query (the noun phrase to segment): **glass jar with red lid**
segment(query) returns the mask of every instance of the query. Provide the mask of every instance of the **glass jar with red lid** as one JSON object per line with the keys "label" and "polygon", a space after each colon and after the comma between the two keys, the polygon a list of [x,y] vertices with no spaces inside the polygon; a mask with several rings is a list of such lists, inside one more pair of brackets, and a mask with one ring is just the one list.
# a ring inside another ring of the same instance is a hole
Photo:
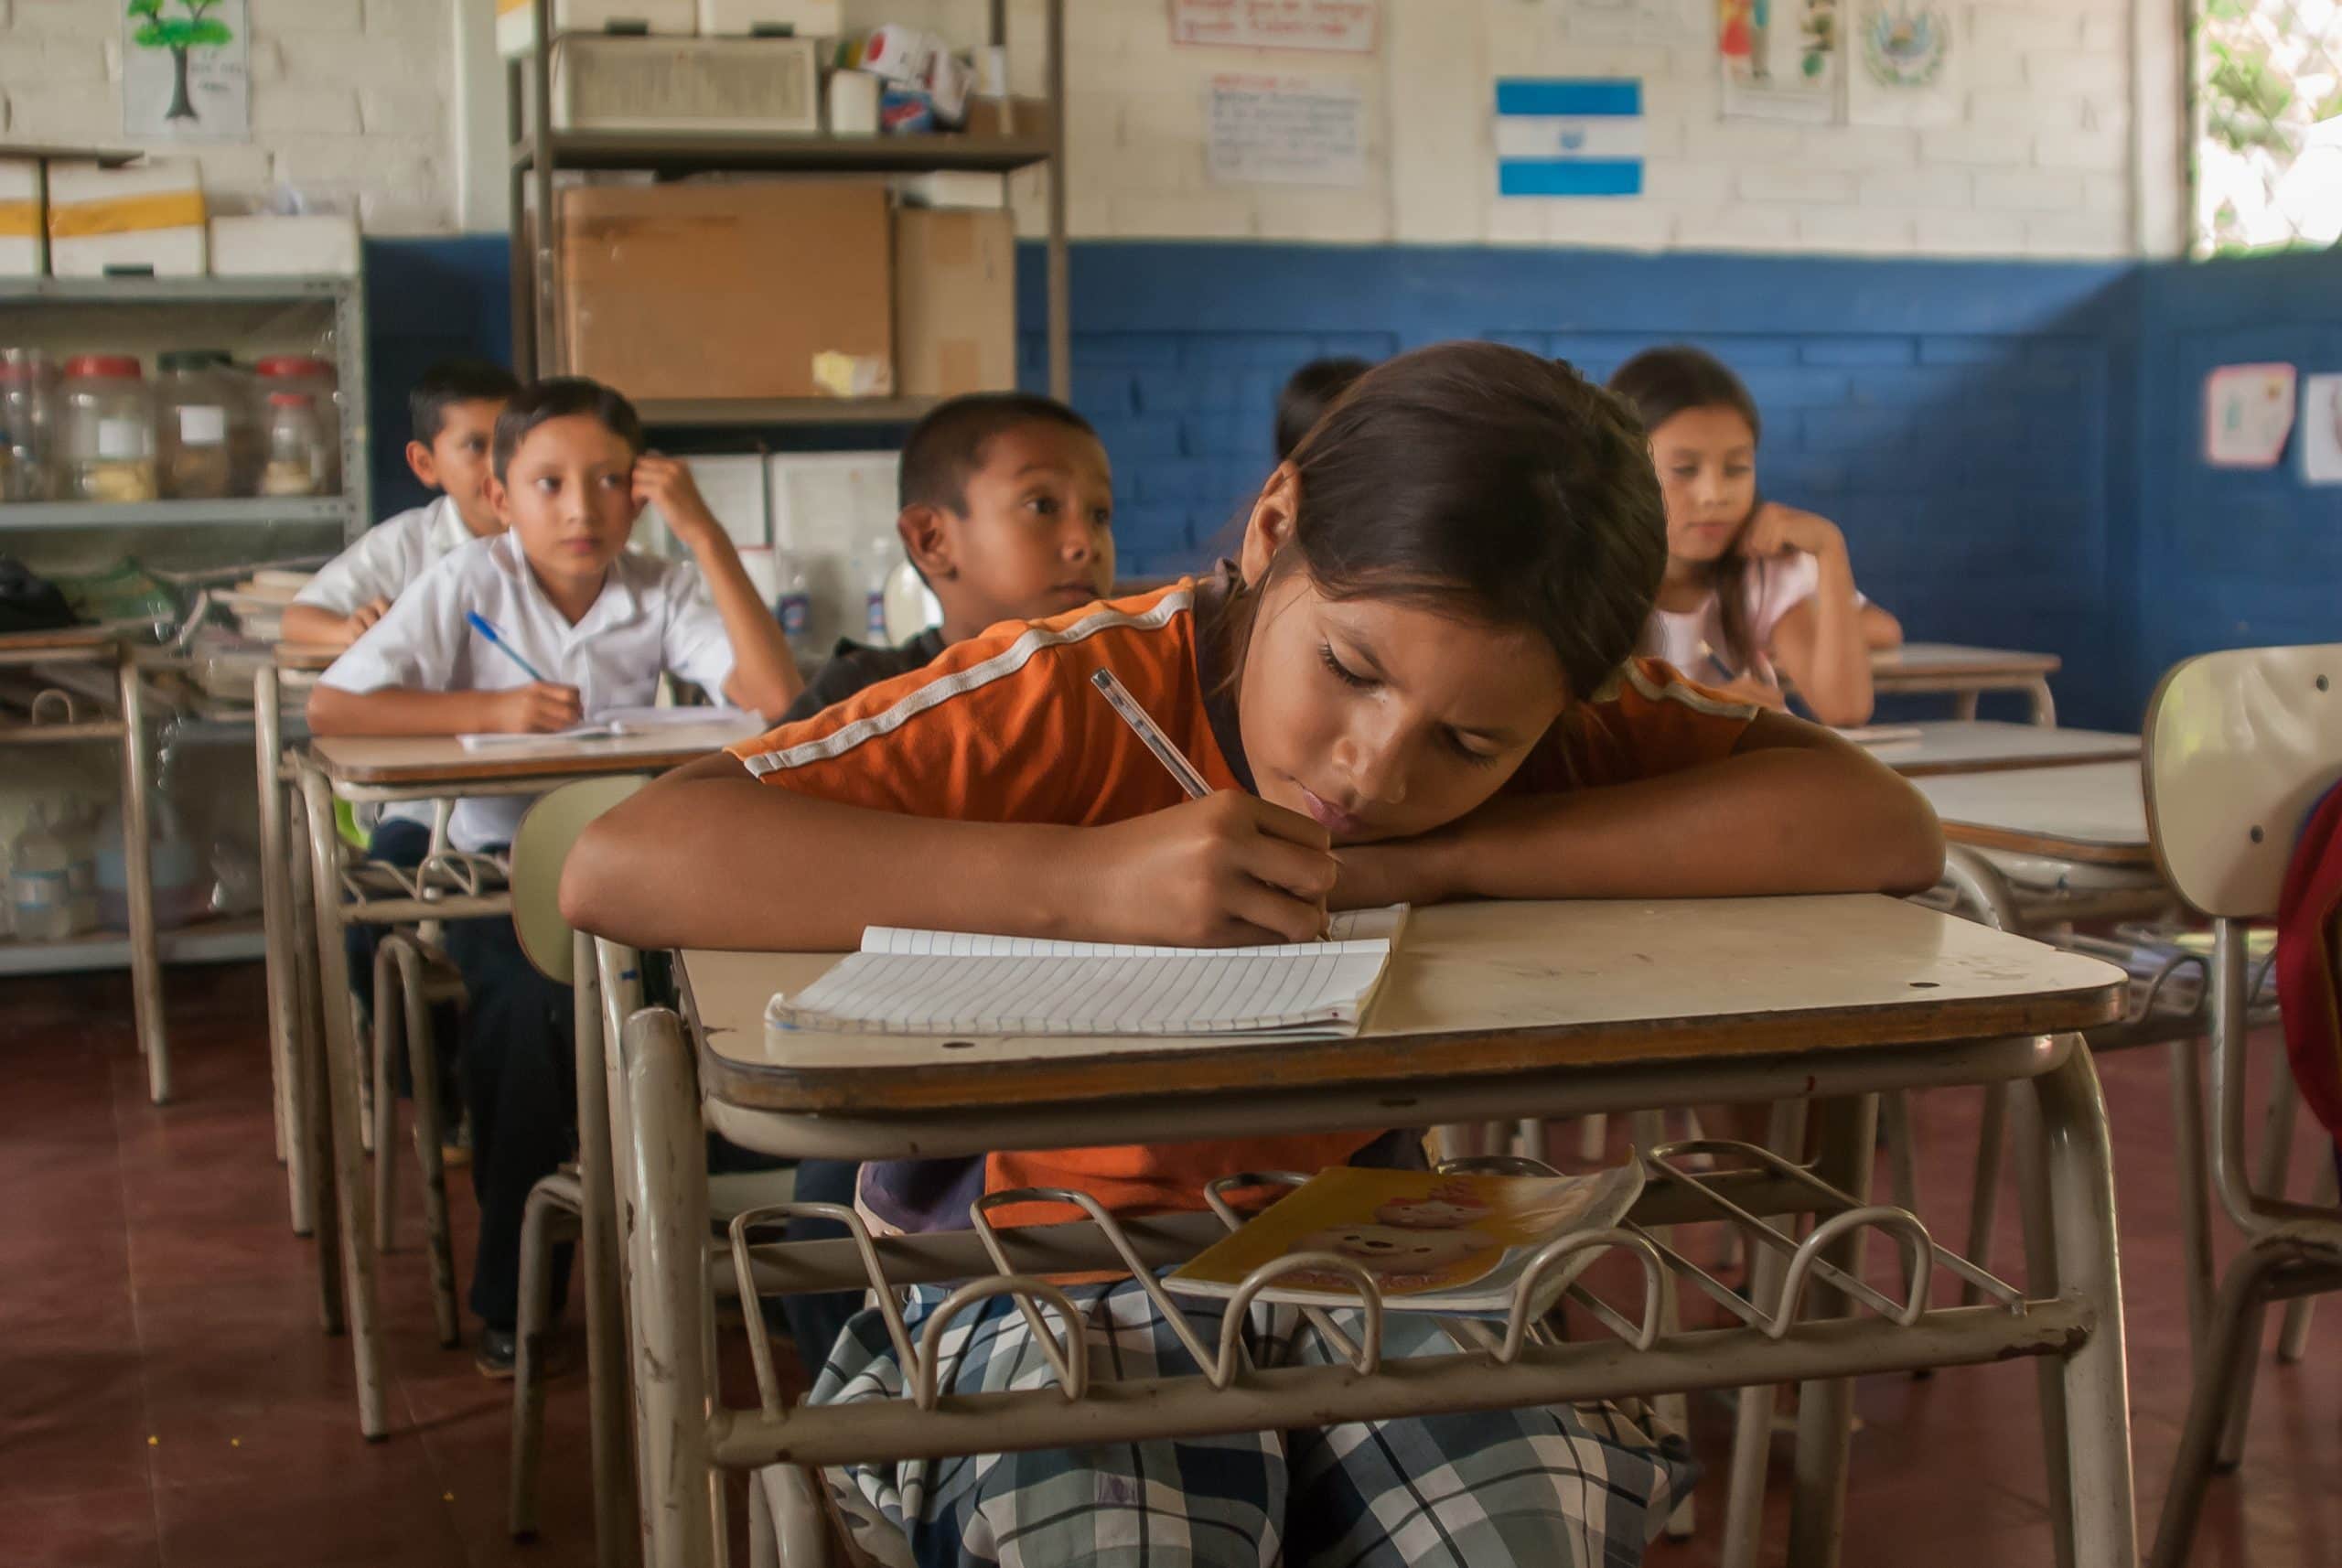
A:
{"label": "glass jar with red lid", "polygon": [[137,358],[126,355],[86,354],[72,357],[65,362],[62,392],[64,413],[64,488],[73,499],[114,503],[154,501],[157,495],[154,418],[151,396]]}
{"label": "glass jar with red lid", "polygon": [[325,493],[329,462],[315,397],[306,392],[276,391],[267,395],[267,457],[259,486],[261,495],[271,497],[305,497]]}
{"label": "glass jar with red lid", "polygon": [[308,395],[324,448],[326,462],[323,483],[317,493],[338,494],[341,485],[341,426],[339,392],[335,366],[326,359],[300,355],[276,355],[261,358],[254,366],[258,392],[263,401],[263,424],[273,422],[273,397],[279,392]]}

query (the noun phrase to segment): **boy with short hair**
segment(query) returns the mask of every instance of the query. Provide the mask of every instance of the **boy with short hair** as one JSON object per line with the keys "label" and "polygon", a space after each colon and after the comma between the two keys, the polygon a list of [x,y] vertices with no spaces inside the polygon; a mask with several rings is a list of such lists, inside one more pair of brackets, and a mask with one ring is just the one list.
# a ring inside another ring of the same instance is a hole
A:
{"label": "boy with short hair", "polygon": [[[541,733],[566,728],[594,712],[651,703],[661,671],[671,671],[736,704],[769,715],[786,709],[803,686],[779,628],[681,463],[643,452],[640,421],[624,397],[591,381],[556,378],[520,392],[497,420],[488,496],[509,532],[464,545],[423,576],[321,678],[308,703],[311,728],[319,735],[450,735],[487,731]],[[482,1215],[470,1302],[483,1324],[477,1360],[489,1375],[510,1375],[514,1349],[521,1224],[530,1189],[575,1147],[570,993],[531,967],[507,918],[450,923],[446,946],[465,978],[468,1001],[458,1060],[473,1131],[473,1179]],[[448,829],[454,848],[480,853],[508,846],[529,801],[505,797],[460,800]],[[699,570],[625,549],[636,516],[654,500]],[[475,614],[496,629],[495,642],[473,628]]]}
{"label": "boy with short hair", "polygon": [[[1109,595],[1113,578],[1111,467],[1093,428],[1076,411],[1049,398],[1022,392],[986,392],[953,398],[932,410],[912,429],[900,457],[897,530],[906,552],[941,604],[942,620],[894,649],[870,648],[845,639],[783,718],[792,723],[879,682],[924,667],[946,648],[1003,620],[1043,619]],[[803,1361],[816,1367],[861,1303],[858,1292],[782,1297],[782,1306]],[[854,1162],[807,1160],[798,1165],[796,1201],[854,1204],[859,1166]],[[841,1237],[844,1228],[817,1219],[790,1221],[790,1240]],[[971,1160],[966,1168],[980,1184],[983,1161]],[[873,1170],[882,1182],[892,1167]]]}
{"label": "boy with short hair", "polygon": [[440,494],[428,504],[386,518],[317,574],[296,596],[284,617],[284,641],[345,649],[376,621],[404,589],[437,561],[474,539],[500,533],[503,528],[486,493],[496,419],[520,385],[509,371],[481,359],[449,359],[426,369],[409,392],[411,438],[404,455],[418,481]]}

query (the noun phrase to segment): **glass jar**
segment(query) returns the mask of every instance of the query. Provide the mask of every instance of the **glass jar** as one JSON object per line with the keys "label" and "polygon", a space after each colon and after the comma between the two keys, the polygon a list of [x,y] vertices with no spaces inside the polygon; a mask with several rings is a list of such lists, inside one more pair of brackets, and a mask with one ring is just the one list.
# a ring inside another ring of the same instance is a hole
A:
{"label": "glass jar", "polygon": [[52,499],[54,481],[57,381],[56,367],[45,353],[37,349],[0,349],[0,503],[41,501]]}
{"label": "glass jar", "polygon": [[267,458],[260,481],[260,494],[270,497],[306,497],[325,493],[328,481],[327,450],[314,397],[306,392],[278,391],[268,394]]}
{"label": "glass jar", "polygon": [[65,487],[73,499],[113,503],[153,501],[157,495],[153,406],[137,359],[120,355],[81,355],[67,360],[63,383]]}
{"label": "glass jar", "polygon": [[242,422],[247,406],[229,353],[215,349],[167,352],[158,359],[156,445],[162,492],[175,499],[221,499],[233,491],[235,426]]}
{"label": "glass jar", "polygon": [[254,365],[259,394],[270,407],[276,393],[306,393],[309,398],[325,454],[324,479],[317,493],[338,493],[340,486],[341,423],[337,373],[330,360],[309,356],[278,355],[262,358]]}

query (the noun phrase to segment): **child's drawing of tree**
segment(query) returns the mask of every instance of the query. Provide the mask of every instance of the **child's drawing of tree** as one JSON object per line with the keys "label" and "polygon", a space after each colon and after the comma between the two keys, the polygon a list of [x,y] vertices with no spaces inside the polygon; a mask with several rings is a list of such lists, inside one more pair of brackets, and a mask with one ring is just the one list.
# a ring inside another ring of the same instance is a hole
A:
{"label": "child's drawing of tree", "polygon": [[[139,48],[168,49],[175,62],[173,98],[165,117],[167,121],[196,120],[199,118],[189,95],[189,56],[195,48],[222,46],[233,40],[233,33],[226,24],[209,15],[221,4],[221,0],[128,0],[126,15],[143,21],[133,39]],[[167,16],[166,13],[176,3],[177,12]]]}

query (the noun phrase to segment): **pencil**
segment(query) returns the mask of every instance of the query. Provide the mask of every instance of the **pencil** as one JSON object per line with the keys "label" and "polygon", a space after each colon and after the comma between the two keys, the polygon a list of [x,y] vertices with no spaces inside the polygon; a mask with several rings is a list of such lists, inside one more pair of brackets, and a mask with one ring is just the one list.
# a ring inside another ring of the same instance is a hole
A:
{"label": "pencil", "polygon": [[1200,799],[1213,792],[1191,763],[1135,701],[1110,671],[1101,669],[1092,674],[1091,682],[1121,718],[1129,725],[1191,799]]}
{"label": "pencil", "polygon": [[535,682],[548,684],[547,679],[532,664],[507,641],[494,625],[476,611],[467,611],[467,620],[484,639],[509,657]]}

